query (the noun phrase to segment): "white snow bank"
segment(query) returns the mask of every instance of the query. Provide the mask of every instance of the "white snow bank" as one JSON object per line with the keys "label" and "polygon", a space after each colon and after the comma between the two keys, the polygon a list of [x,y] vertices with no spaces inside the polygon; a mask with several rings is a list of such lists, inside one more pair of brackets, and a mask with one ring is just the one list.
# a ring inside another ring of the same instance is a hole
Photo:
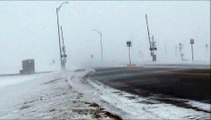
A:
{"label": "white snow bank", "polygon": [[[84,70],[86,71],[81,71],[81,72],[74,75],[68,79],[69,84],[76,90],[81,92],[88,96],[88,98],[93,100],[97,102],[106,108],[110,108],[106,106],[112,106],[117,110],[119,110],[115,112],[120,116],[125,119],[179,119],[194,118],[198,119],[203,118],[210,118],[210,114],[202,111],[197,111],[193,109],[190,109],[176,106],[171,104],[167,104],[157,101],[153,100],[149,98],[145,98],[134,95],[121,91],[115,89],[105,85],[97,81],[89,79],[84,78],[84,76],[88,73],[92,71],[88,70]],[[108,109],[111,110],[113,109]]]}
{"label": "white snow bank", "polygon": [[[101,98],[109,103],[114,106],[122,110],[131,115],[129,118],[130,119],[177,119],[194,118],[198,119],[203,118],[210,118],[210,114],[209,113],[201,112],[191,109],[184,108],[175,106],[171,104],[167,104],[159,102],[160,101],[151,100],[148,98],[139,97],[139,96],[127,93],[127,92],[120,91],[105,85],[99,82],[91,80],[88,82],[92,85],[97,89],[102,92],[100,95]],[[208,104],[201,103],[195,102],[191,103],[198,107],[203,109],[204,108],[209,109],[210,105]],[[199,104],[202,106],[204,107],[200,107]],[[194,103],[199,103],[197,104]]]}
{"label": "white snow bank", "polygon": [[195,101],[190,101],[186,104],[192,105],[191,106],[199,108],[203,110],[205,110],[211,112],[211,105],[207,103],[202,103]]}

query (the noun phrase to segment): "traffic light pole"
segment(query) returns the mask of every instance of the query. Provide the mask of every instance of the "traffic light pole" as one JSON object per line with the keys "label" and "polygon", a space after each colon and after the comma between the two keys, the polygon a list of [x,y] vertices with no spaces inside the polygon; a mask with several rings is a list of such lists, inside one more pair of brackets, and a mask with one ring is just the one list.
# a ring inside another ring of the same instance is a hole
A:
{"label": "traffic light pole", "polygon": [[152,36],[152,42],[150,38],[150,33],[149,29],[148,22],[147,14],[145,14],[146,23],[147,27],[148,36],[150,48],[149,49],[152,57],[152,61],[155,62],[156,60],[156,55],[155,52],[154,54],[155,50],[157,50],[154,39],[154,36]]}

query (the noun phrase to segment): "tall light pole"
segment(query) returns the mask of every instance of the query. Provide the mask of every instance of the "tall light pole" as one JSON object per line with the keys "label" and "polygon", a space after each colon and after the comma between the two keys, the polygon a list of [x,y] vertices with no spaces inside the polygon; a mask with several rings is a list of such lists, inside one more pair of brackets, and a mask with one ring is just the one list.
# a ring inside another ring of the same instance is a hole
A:
{"label": "tall light pole", "polygon": [[59,43],[60,59],[61,65],[61,69],[64,69],[64,67],[62,59],[61,47],[61,43],[60,32],[59,17],[59,11],[64,3],[65,4],[69,3],[67,2],[63,2],[63,3],[62,2],[58,8],[56,8],[57,22],[58,35]]}
{"label": "tall light pole", "polygon": [[103,50],[102,37],[102,32],[99,31],[95,29],[92,31],[96,31],[100,36],[100,40],[101,52],[101,58],[103,61]]}

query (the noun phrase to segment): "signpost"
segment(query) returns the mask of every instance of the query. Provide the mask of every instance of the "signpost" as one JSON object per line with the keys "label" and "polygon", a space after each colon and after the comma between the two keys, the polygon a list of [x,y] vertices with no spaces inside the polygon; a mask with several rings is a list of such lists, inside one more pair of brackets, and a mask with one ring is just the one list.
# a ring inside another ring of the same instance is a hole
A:
{"label": "signpost", "polygon": [[193,49],[194,39],[191,39],[190,42],[191,46],[192,58],[192,62],[194,59],[194,55],[193,51],[194,53]]}
{"label": "signpost", "polygon": [[129,65],[131,65],[131,61],[130,52],[130,47],[132,46],[132,42],[131,41],[127,41],[126,44],[129,49],[129,54],[128,52],[129,58]]}

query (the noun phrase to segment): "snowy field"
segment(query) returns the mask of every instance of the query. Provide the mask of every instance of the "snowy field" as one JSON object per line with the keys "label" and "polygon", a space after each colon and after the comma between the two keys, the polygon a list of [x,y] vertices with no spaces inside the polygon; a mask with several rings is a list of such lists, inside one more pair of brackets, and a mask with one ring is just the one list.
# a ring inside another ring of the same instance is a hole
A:
{"label": "snowy field", "polygon": [[43,75],[33,76],[24,78],[20,80],[20,76],[16,77],[8,77],[8,81],[11,81],[11,79],[17,78],[14,83],[6,84],[0,88],[0,119],[69,119],[118,119],[186,119],[209,119],[211,110],[210,109],[210,104],[201,103],[194,101],[189,101],[188,103],[205,111],[199,111],[189,108],[190,109],[178,107],[171,104],[167,104],[147,98],[144,98],[114,89],[107,86],[94,80],[89,79],[88,74],[94,71],[92,70],[77,70],[79,71],[56,72]]}

